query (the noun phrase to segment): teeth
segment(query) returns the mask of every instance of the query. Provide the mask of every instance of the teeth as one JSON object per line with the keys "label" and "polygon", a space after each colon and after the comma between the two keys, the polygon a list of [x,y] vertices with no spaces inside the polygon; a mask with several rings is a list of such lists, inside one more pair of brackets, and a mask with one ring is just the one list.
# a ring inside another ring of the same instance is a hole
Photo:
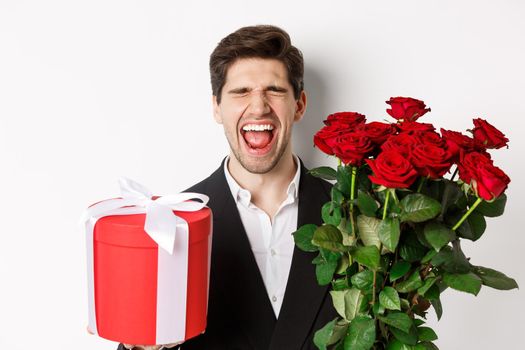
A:
{"label": "teeth", "polygon": [[274,129],[274,127],[273,126],[269,124],[265,125],[252,124],[248,124],[242,127],[243,132],[244,131],[266,131],[266,130],[270,131]]}

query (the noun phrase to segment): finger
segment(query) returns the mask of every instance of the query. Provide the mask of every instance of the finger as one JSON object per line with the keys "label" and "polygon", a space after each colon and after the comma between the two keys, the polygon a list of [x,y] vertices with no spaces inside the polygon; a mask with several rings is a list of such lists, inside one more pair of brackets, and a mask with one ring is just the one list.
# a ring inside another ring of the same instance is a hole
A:
{"label": "finger", "polygon": [[94,335],[94,333],[90,328],[88,325],[86,328],[88,333],[92,335]]}

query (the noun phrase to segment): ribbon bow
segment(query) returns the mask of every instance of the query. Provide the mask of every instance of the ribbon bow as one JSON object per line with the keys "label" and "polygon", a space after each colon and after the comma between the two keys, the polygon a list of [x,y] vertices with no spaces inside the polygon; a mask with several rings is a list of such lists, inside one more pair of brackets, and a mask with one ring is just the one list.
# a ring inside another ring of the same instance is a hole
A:
{"label": "ribbon bow", "polygon": [[[187,231],[187,222],[173,213],[173,210],[182,211],[197,211],[205,207],[209,199],[206,195],[195,193],[181,193],[173,195],[168,195],[160,197],[154,200],[150,191],[142,185],[128,178],[122,177],[119,182],[122,198],[110,199],[97,203],[86,209],[81,220],[84,223],[93,218],[97,219],[104,216],[117,215],[126,215],[142,213],[146,213],[146,218],[144,228],[145,232],[162,248],[171,255],[173,252],[175,240],[178,232],[182,230]],[[198,198],[201,202],[190,200]]]}

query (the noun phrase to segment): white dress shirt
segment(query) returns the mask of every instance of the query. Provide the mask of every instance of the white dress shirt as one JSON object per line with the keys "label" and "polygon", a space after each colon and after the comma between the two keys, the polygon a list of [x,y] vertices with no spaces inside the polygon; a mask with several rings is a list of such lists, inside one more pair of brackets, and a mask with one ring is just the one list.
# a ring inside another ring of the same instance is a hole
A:
{"label": "white dress shirt", "polygon": [[241,188],[229,172],[228,167],[229,157],[224,163],[224,170],[228,184],[234,199],[247,235],[256,261],[266,288],[267,293],[277,319],[278,318],[284,296],[291,265],[294,246],[294,240],[292,234],[297,228],[298,206],[298,196],[300,173],[300,163],[298,157],[294,155],[297,170],[287,189],[287,197],[280,205],[272,220],[266,213],[251,202],[251,194],[248,190]]}

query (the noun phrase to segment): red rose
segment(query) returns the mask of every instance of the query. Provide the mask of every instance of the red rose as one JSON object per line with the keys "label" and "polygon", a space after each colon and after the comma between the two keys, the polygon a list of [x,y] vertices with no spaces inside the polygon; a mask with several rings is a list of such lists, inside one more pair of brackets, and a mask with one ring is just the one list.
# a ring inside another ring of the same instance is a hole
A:
{"label": "red rose", "polygon": [[477,196],[486,200],[491,200],[500,196],[505,190],[510,182],[510,178],[499,168],[493,165],[493,162],[483,154],[478,152],[473,152],[466,154],[458,165],[460,178],[466,183],[470,184]]}
{"label": "red rose", "polygon": [[395,151],[399,153],[408,158],[413,149],[417,143],[416,139],[413,135],[406,133],[395,135],[388,138],[381,146],[381,151]]}
{"label": "red rose", "polygon": [[429,144],[432,145],[439,147],[443,147],[446,145],[446,141],[442,138],[440,134],[432,131],[433,132],[418,132],[414,134],[414,136],[419,143]]}
{"label": "red rose", "polygon": [[365,122],[366,119],[364,115],[354,112],[340,112],[329,115],[324,122],[326,126],[337,125],[342,129],[351,129]]}
{"label": "red rose", "polygon": [[417,179],[418,174],[412,165],[405,156],[396,151],[384,151],[378,155],[378,157],[374,160],[366,160],[373,173],[369,177],[372,182],[376,184],[385,186],[389,188],[407,188]]}
{"label": "red rose", "polygon": [[426,106],[424,102],[419,100],[407,97],[395,97],[385,102],[390,105],[391,109],[386,110],[388,114],[398,120],[405,121],[414,121],[425,114],[431,110],[430,108],[425,108]]}
{"label": "red rose", "polygon": [[421,132],[426,132],[435,131],[435,127],[432,124],[428,123],[424,123],[405,121],[407,122],[397,123],[396,125],[400,132],[412,133]]}
{"label": "red rose", "polygon": [[485,148],[490,149],[498,149],[508,145],[509,139],[500,131],[485,120],[480,118],[478,118],[473,120],[475,128],[472,131],[474,138],[475,142]]}
{"label": "red rose", "polygon": [[334,150],[335,155],[345,164],[355,166],[360,166],[363,162],[363,160],[369,156],[374,149],[374,145],[371,140],[364,133],[358,132],[349,132],[337,138]]}
{"label": "red rose", "polygon": [[336,138],[341,135],[348,130],[341,129],[339,125],[332,125],[328,126],[325,126],[314,135],[314,145],[318,147],[320,150],[329,155],[334,155],[333,147],[334,147],[336,142]]}
{"label": "red rose", "polygon": [[396,129],[394,125],[385,123],[377,122],[372,122],[370,123],[362,124],[357,127],[357,131],[358,130],[363,133],[368,137],[369,137],[374,144],[379,145],[383,144],[390,136],[396,133]]}
{"label": "red rose", "polygon": [[458,148],[455,144],[450,142],[449,144],[445,143],[441,146],[430,143],[419,143],[412,151],[409,159],[418,172],[420,176],[429,177],[433,179],[441,178],[446,172],[448,172],[455,160]]}
{"label": "red rose", "polygon": [[455,143],[458,147],[467,152],[473,151],[475,146],[475,142],[473,138],[470,137],[459,132],[448,130],[441,128],[441,134],[443,138],[447,140]]}

